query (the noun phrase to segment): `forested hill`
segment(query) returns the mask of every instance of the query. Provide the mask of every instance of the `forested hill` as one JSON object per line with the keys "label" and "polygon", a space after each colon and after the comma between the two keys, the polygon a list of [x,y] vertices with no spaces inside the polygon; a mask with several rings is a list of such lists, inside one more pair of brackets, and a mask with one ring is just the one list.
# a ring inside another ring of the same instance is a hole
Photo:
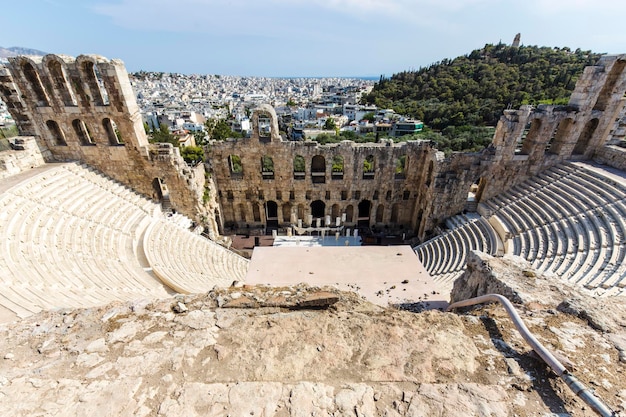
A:
{"label": "forested hill", "polygon": [[514,47],[503,44],[487,44],[484,48],[476,50],[467,55],[442,61],[421,69],[397,73],[390,78],[382,77],[364,101],[375,104],[381,108],[393,108],[396,112],[418,118],[434,129],[442,129],[448,126],[477,125],[494,126],[506,107],[518,108],[521,104],[539,104],[544,103],[565,104],[585,66],[594,65],[601,55],[578,49],[526,46]]}

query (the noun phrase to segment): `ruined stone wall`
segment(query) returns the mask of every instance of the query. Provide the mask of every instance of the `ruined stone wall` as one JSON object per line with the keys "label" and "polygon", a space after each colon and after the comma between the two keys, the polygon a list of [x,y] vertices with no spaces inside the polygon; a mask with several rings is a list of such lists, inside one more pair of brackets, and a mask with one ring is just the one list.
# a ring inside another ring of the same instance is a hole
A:
{"label": "ruined stone wall", "polygon": [[[0,96],[7,104],[21,134],[34,136],[45,160],[80,160],[99,169],[115,179],[148,196],[159,197],[154,182],[165,184],[174,208],[207,225],[214,236],[225,226],[249,227],[284,226],[311,215],[336,217],[346,214],[348,228],[358,224],[385,228],[411,230],[421,239],[428,236],[443,219],[467,209],[469,188],[475,188],[477,201],[490,198],[550,167],[568,159],[594,159],[622,169],[626,165],[621,149],[611,145],[622,130],[615,120],[623,117],[626,86],[626,56],[605,56],[594,66],[586,68],[566,106],[542,105],[505,111],[499,122],[491,145],[482,152],[454,154],[446,158],[428,142],[357,144],[349,141],[321,146],[314,142],[283,142],[279,136],[277,116],[271,106],[263,105],[252,113],[252,134],[250,138],[213,143],[207,150],[209,172],[203,166],[187,167],[177,150],[166,144],[155,146],[148,144],[137,105],[122,62],[93,55],[85,55],[74,58],[56,55],[41,58],[14,57],[7,68],[0,67]],[[301,158],[302,171],[293,168],[296,157]],[[344,167],[340,173],[336,168],[339,156]]]}
{"label": "ruined stone wall", "polygon": [[[305,220],[309,214],[319,218],[329,214],[333,220],[345,213],[347,217],[347,226],[355,226],[359,219],[367,225],[415,228],[415,207],[423,192],[424,177],[428,168],[428,155],[436,153],[428,142],[412,142],[397,144],[385,140],[381,143],[359,144],[349,141],[336,144],[321,145],[316,142],[286,142],[275,136],[260,137],[256,128],[250,138],[215,142],[210,145],[210,157],[214,176],[217,184],[224,223],[238,227],[266,225],[269,216],[282,226],[295,223],[298,218]],[[262,168],[263,158],[270,158],[274,170],[263,172]],[[368,156],[371,160],[372,172],[367,172],[364,165]],[[338,171],[337,157],[342,159],[343,171]],[[404,158],[404,170],[400,169],[400,158]],[[314,205],[322,207],[321,211],[314,212]],[[242,167],[233,167],[233,160]],[[297,171],[301,162],[304,171]],[[253,116],[253,126],[256,119],[256,111]]]}
{"label": "ruined stone wall", "polygon": [[0,179],[14,175],[26,170],[46,164],[45,159],[48,150],[41,151],[34,137],[17,137],[14,141],[14,149],[0,152]]}
{"label": "ruined stone wall", "polygon": [[204,166],[188,167],[176,149],[167,146],[149,145],[143,126],[141,116],[123,63],[118,60],[111,60],[95,55],[82,55],[76,58],[51,54],[44,57],[12,57],[8,66],[0,69],[0,96],[6,103],[22,135],[31,135],[35,137],[40,148],[46,150],[47,160],[61,161],[78,160],[96,168],[118,181],[149,197],[158,198],[159,192],[155,187],[155,178],[166,184],[173,208],[215,229],[215,222],[209,214],[210,205],[203,202],[205,179]]}

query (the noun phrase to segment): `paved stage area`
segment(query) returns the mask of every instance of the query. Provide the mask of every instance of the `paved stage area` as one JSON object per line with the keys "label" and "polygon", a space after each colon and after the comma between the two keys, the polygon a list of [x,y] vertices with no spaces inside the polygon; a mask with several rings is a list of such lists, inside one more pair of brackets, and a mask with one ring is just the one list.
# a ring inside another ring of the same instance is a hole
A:
{"label": "paved stage area", "polygon": [[303,282],[313,285],[331,285],[343,290],[356,291],[373,303],[384,306],[401,303],[427,301],[433,309],[447,306],[448,292],[442,293],[440,284],[434,282],[421,264],[409,245],[401,246],[319,247],[258,247],[254,249],[250,265],[245,280],[246,284],[264,284],[276,286],[297,284]]}

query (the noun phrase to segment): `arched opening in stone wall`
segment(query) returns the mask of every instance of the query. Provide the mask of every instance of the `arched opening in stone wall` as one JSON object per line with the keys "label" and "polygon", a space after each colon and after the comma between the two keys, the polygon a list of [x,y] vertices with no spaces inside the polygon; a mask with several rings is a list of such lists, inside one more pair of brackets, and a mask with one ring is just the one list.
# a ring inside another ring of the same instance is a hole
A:
{"label": "arched opening in stone wall", "polygon": [[218,233],[220,234],[224,234],[223,225],[223,223],[221,217],[220,211],[216,208],[215,210],[214,208],[214,219],[218,229]]}
{"label": "arched opening in stone wall", "polygon": [[434,162],[431,160],[429,163],[427,172],[426,179],[425,183],[426,187],[430,187],[431,182],[432,183],[434,171]]}
{"label": "arched opening in stone wall", "polygon": [[54,86],[59,93],[61,97],[64,106],[76,106],[77,104],[76,99],[73,94],[68,83],[67,77],[64,69],[60,62],[54,60],[50,60],[47,65],[49,73],[50,73]]}
{"label": "arched opening in stone wall", "polygon": [[162,181],[160,178],[154,178],[152,181],[153,195],[153,199],[160,202],[163,199]]}
{"label": "arched opening in stone wall", "polygon": [[269,156],[264,154],[261,158],[261,168],[262,178],[266,180],[273,180],[274,178],[274,166],[273,159]]}
{"label": "arched opening in stone wall", "polygon": [[228,164],[231,178],[239,179],[243,178],[243,168],[240,155],[232,154],[228,158]]}
{"label": "arched opening in stone wall", "polygon": [[348,205],[346,208],[346,222],[351,223],[353,222],[354,214],[354,209],[352,205]]}
{"label": "arched opening in stone wall", "polygon": [[258,114],[258,125],[257,123],[258,130],[259,140],[264,143],[271,142],[271,117],[268,113],[260,112]]}
{"label": "arched opening in stone wall", "polygon": [[304,206],[303,204],[299,204],[298,207],[297,215],[298,219],[303,220],[304,220],[305,210],[304,211]]}
{"label": "arched opening in stone wall", "polygon": [[382,223],[384,218],[384,206],[383,204],[379,204],[376,211],[376,220],[375,218],[376,223]]}
{"label": "arched opening in stone wall", "polygon": [[331,216],[333,221],[335,221],[336,218],[341,216],[340,213],[340,209],[338,204],[333,204],[331,208]]}
{"label": "arched opening in stone wall", "polygon": [[573,120],[570,118],[566,118],[560,121],[554,135],[551,139],[546,146],[546,153],[558,155],[561,151],[564,144],[569,136],[570,129],[573,124]]}
{"label": "arched opening in stone wall", "polygon": [[580,155],[584,154],[589,144],[589,142],[595,132],[596,128],[598,127],[599,121],[597,118],[592,118],[594,119],[589,120],[583,129],[577,141],[573,151],[573,155]]}
{"label": "arched opening in stone wall", "polygon": [[261,217],[259,205],[258,203],[252,203],[253,212],[253,216],[254,222],[261,222]]}
{"label": "arched opening in stone wall", "polygon": [[314,200],[310,205],[311,211],[311,215],[315,218],[324,218],[325,216],[325,206],[326,206],[324,202],[320,200]]}
{"label": "arched opening in stone wall", "polygon": [[475,181],[470,186],[466,203],[465,210],[469,212],[476,212],[478,204],[481,200],[484,188],[485,188],[486,182],[485,178],[481,177]]}
{"label": "arched opening in stone wall", "polygon": [[86,146],[91,145],[95,145],[91,138],[91,136],[85,124],[81,119],[75,119],[71,122],[77,137],[81,145]]}
{"label": "arched opening in stone wall", "polygon": [[340,155],[335,155],[332,160],[331,177],[332,179],[337,180],[343,179],[344,173],[344,160],[342,156]]}
{"label": "arched opening in stone wall", "polygon": [[47,107],[50,105],[47,96],[45,92],[39,75],[31,63],[25,62],[22,67],[23,72],[26,79],[29,83],[34,93],[37,100],[37,106],[43,107]]}
{"label": "arched opening in stone wall", "polygon": [[407,156],[405,155],[401,155],[401,156],[395,159],[395,179],[405,179],[406,177]]}
{"label": "arched opening in stone wall", "polygon": [[399,210],[400,208],[398,203],[394,203],[392,206],[391,211],[391,215],[390,222],[396,224],[398,223],[399,217]]}
{"label": "arched opening in stone wall", "polygon": [[286,223],[294,223],[291,217],[291,215],[292,207],[290,203],[284,203],[282,207],[283,222]]}
{"label": "arched opening in stone wall", "polygon": [[530,155],[533,149],[535,142],[539,136],[540,130],[541,132],[542,123],[541,119],[535,118],[530,123],[529,128],[524,130],[522,136],[517,144],[515,151],[515,154],[522,155]]}
{"label": "arched opening in stone wall", "polygon": [[294,179],[305,179],[305,174],[306,168],[305,161],[304,157],[300,155],[296,155],[294,158],[293,165],[293,173]]}
{"label": "arched opening in stone wall", "polygon": [[107,134],[108,140],[111,146],[123,145],[123,142],[121,138],[121,134],[116,124],[112,120],[108,118],[104,118],[102,122],[103,127]]}
{"label": "arched opening in stone wall", "polygon": [[362,227],[368,227],[370,222],[370,218],[372,205],[369,200],[362,200],[358,205],[358,225]]}
{"label": "arched opening in stone wall", "polygon": [[423,214],[423,209],[419,209],[416,221],[416,226],[418,234],[418,235],[420,234],[422,230]]}
{"label": "arched opening in stone wall", "polygon": [[626,65],[626,61],[618,60],[614,64],[609,73],[602,89],[594,106],[593,110],[597,110],[604,111],[609,103],[613,93],[616,84],[624,70]]}
{"label": "arched opening in stone wall", "polygon": [[320,155],[316,155],[312,158],[311,169],[311,177],[313,183],[325,183],[325,177],[326,173],[325,171],[326,167],[325,158]]}
{"label": "arched opening in stone wall", "polygon": [[242,203],[241,202],[238,206],[239,210],[239,218],[241,222],[245,222],[247,221],[246,216],[246,209],[244,204]]}
{"label": "arched opening in stone wall", "polygon": [[86,82],[91,92],[91,96],[96,106],[104,106],[109,105],[109,97],[104,85],[100,71],[97,65],[93,62],[89,61],[85,61],[82,65],[83,73],[86,78]]}
{"label": "arched opening in stone wall", "polygon": [[267,227],[274,228],[278,228],[278,204],[274,201],[267,201],[265,205],[266,213],[266,219]]}
{"label": "arched opening in stone wall", "polygon": [[363,166],[363,179],[368,179],[366,180],[374,179],[375,173],[375,159],[373,155],[369,155],[364,159]]}
{"label": "arched opening in stone wall", "polygon": [[65,137],[57,122],[51,120],[46,121],[46,125],[48,129],[53,140],[53,144],[56,146],[67,146],[67,141],[66,143]]}

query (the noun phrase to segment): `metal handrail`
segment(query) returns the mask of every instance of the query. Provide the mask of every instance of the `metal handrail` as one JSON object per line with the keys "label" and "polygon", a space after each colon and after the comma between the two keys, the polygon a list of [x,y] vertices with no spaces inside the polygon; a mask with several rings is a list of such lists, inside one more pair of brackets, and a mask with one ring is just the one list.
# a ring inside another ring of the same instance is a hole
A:
{"label": "metal handrail", "polygon": [[457,308],[469,306],[489,302],[499,302],[502,304],[518,331],[524,339],[532,348],[553,370],[568,386],[571,390],[595,411],[599,415],[605,417],[611,417],[618,416],[600,398],[596,396],[581,382],[567,371],[565,367],[557,358],[540,343],[528,329],[510,301],[502,295],[496,294],[485,295],[453,303],[448,307],[447,311]]}

